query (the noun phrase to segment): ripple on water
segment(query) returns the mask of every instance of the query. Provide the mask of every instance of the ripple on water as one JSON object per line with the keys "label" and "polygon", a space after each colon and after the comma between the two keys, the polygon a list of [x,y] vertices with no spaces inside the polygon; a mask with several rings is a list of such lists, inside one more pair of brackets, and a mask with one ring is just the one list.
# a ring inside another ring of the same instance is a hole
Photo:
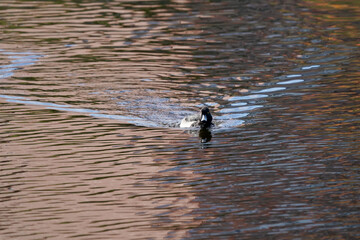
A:
{"label": "ripple on water", "polygon": [[264,98],[268,97],[268,95],[262,94],[251,94],[253,95],[240,96],[236,96],[229,98],[229,101],[247,100],[252,100],[257,99]]}
{"label": "ripple on water", "polygon": [[222,113],[233,113],[249,111],[259,108],[264,107],[261,105],[248,105],[250,106],[234,107],[221,109],[219,112]]}
{"label": "ripple on water", "polygon": [[302,79],[294,79],[292,80],[277,82],[277,84],[282,85],[292,84],[304,82],[304,80]]}

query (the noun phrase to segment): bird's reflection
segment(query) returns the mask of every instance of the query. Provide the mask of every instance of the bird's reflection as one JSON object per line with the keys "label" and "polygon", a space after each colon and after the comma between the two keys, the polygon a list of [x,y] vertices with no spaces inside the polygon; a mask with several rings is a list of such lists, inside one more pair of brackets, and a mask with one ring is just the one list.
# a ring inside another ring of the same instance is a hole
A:
{"label": "bird's reflection", "polygon": [[200,143],[206,143],[210,142],[212,138],[212,134],[209,128],[202,128],[199,130],[200,129],[194,130],[188,130],[187,133],[188,133],[195,137],[196,136],[198,136],[200,140]]}
{"label": "bird's reflection", "polygon": [[206,143],[210,141],[211,141],[212,137],[211,131],[207,128],[201,128],[199,132],[199,137],[201,141],[201,143]]}

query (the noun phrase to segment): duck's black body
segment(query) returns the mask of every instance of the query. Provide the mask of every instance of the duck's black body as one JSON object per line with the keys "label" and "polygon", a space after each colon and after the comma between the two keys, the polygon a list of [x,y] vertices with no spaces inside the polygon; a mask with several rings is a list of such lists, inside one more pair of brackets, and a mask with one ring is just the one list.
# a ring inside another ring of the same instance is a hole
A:
{"label": "duck's black body", "polygon": [[196,127],[205,128],[209,128],[213,125],[212,120],[213,118],[208,107],[205,107],[201,109],[201,111],[200,115],[195,115],[186,117],[181,121],[180,126],[182,128]]}

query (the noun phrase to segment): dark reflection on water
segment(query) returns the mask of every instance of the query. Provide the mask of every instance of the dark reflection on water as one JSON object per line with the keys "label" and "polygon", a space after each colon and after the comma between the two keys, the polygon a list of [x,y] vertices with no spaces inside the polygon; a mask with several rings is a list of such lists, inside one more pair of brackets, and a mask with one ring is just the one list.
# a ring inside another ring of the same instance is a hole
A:
{"label": "dark reflection on water", "polygon": [[[359,100],[359,75],[357,14],[359,7],[355,1],[191,1],[5,1],[0,2],[1,41],[0,46],[0,133],[1,137],[0,180],[0,234],[6,239],[119,239],[218,239],[354,239],[359,237]],[[209,106],[214,114],[216,126],[210,130],[178,129],[182,117],[195,112],[204,105]]]}

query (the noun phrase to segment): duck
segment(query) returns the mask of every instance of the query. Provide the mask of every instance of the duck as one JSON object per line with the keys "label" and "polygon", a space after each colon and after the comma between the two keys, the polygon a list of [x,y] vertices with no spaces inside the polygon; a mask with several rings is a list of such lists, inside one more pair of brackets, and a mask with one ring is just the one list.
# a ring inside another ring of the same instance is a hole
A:
{"label": "duck", "polygon": [[213,118],[208,107],[203,107],[200,112],[200,114],[189,116],[183,118],[180,124],[180,128],[184,128],[199,127],[202,129],[207,128],[209,128],[214,125],[213,124],[212,122]]}

